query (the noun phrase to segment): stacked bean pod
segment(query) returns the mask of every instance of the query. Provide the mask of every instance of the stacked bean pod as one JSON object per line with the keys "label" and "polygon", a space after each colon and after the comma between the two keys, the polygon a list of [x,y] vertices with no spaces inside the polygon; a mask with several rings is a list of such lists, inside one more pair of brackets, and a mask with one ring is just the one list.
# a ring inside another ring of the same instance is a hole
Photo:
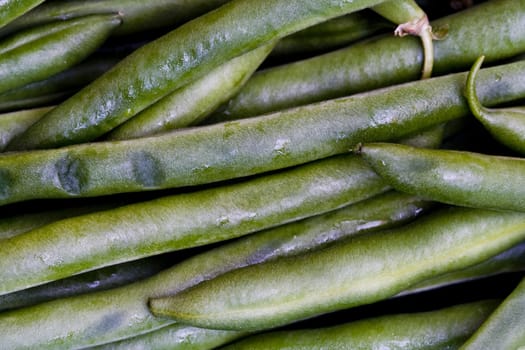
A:
{"label": "stacked bean pod", "polygon": [[524,343],[525,221],[523,111],[516,107],[525,95],[525,0],[489,0],[454,13],[444,1],[439,12],[413,0],[294,0],[166,1],[60,0],[47,2],[7,1],[0,17],[0,110],[0,183],[0,349],[142,349],[287,348],[518,349]]}

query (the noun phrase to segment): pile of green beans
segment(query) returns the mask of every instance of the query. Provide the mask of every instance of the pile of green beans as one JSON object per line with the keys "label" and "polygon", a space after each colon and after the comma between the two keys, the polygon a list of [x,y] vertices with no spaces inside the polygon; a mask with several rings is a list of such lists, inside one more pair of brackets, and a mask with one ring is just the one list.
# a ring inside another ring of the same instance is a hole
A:
{"label": "pile of green beans", "polygon": [[5,0],[0,5],[0,349],[371,349],[525,349],[525,164],[524,109],[519,105],[525,98],[525,0],[484,0],[451,13],[451,5],[412,0],[152,0],[75,0],[31,1]]}

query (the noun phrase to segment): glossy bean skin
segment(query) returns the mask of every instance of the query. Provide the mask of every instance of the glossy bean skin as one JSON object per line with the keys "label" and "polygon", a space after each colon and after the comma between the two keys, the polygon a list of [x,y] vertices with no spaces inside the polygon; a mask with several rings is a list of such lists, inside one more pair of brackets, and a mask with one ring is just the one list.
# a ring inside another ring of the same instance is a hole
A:
{"label": "glossy bean skin", "polygon": [[480,102],[477,96],[475,82],[477,74],[483,62],[484,58],[482,55],[475,63],[469,73],[466,86],[466,96],[468,100],[470,108],[473,114],[489,131],[493,137],[503,144],[516,151],[521,153],[525,153],[525,109],[517,107],[513,108],[486,108]]}
{"label": "glossy bean skin", "polygon": [[514,212],[501,212],[463,208],[450,208],[427,215],[403,227],[355,237],[323,250],[243,268],[229,272],[168,297],[151,299],[149,306],[155,315],[172,318],[178,322],[213,329],[246,330],[259,330],[276,327],[321,314],[375,302],[392,296],[425,279],[476,264],[507,249],[523,240],[525,236],[525,214]]}
{"label": "glossy bean skin", "polygon": [[11,22],[36,6],[45,1],[43,0],[10,0],[4,1],[0,4],[0,28]]}
{"label": "glossy bean skin", "polygon": [[[423,62],[420,44],[417,38],[407,36],[402,38],[385,35],[358,43],[346,48],[298,62],[267,69],[257,73],[248,81],[239,94],[209,118],[209,122],[237,119],[352,94],[419,79]],[[431,22],[432,28],[448,27],[448,34],[441,40],[434,41],[434,75],[439,75],[469,68],[479,55],[484,54],[492,62],[523,53],[525,46],[525,17],[523,1],[506,0],[508,1],[490,1],[467,10]]]}
{"label": "glossy bean skin", "polygon": [[76,64],[93,52],[106,40],[110,32],[122,22],[116,15],[110,15],[89,16],[59,23],[54,23],[28,30],[5,39],[0,44],[0,93],[34,82],[47,78]]}
{"label": "glossy bean skin", "polygon": [[198,191],[178,194],[58,221],[2,241],[0,253],[0,295],[110,265],[162,253],[211,243],[233,238],[266,228],[318,214],[370,197],[389,189],[376,174],[358,158],[346,155],[323,160],[279,173],[248,180],[234,184],[215,187]]}
{"label": "glossy bean skin", "polygon": [[[465,74],[460,73],[452,75],[414,82],[349,97],[306,106],[248,119],[177,131],[153,137],[117,142],[103,142],[65,147],[54,150],[8,153],[0,156],[0,205],[35,198],[54,198],[92,196],[195,185],[240,177],[292,166],[346,152],[360,142],[394,140],[444,122],[469,115],[469,109],[463,95]],[[491,105],[525,96],[525,61],[481,70],[479,78],[483,85],[479,92],[484,103]]]}
{"label": "glossy bean skin", "polygon": [[18,135],[24,132],[31,125],[39,119],[46,113],[54,107],[42,107],[38,108],[25,110],[1,114],[0,115],[0,152],[4,150],[10,141]]}
{"label": "glossy bean skin", "polygon": [[156,40],[139,48],[120,62],[111,70],[97,79],[49,113],[13,142],[10,147],[14,150],[57,147],[94,140],[121,124],[169,93],[208,73],[212,69],[229,60],[271,41],[276,40],[310,26],[340,15],[357,11],[385,0],[357,0],[353,1],[337,0],[302,0],[298,2],[283,0],[232,0],[217,9],[188,22]]}
{"label": "glossy bean skin", "polygon": [[420,149],[398,144],[384,143],[363,144],[357,151],[372,167],[375,171],[397,190],[418,195],[437,201],[456,205],[492,209],[525,211],[525,159],[510,157],[495,156],[471,152],[448,150],[438,150]]}
{"label": "glossy bean skin", "polygon": [[214,69],[203,77],[189,84],[178,89],[147,108],[126,122],[110,132],[107,138],[113,140],[120,140],[148,136],[196,124],[211,113],[220,105],[235,95],[271,51],[276,43],[270,43],[233,59]]}
{"label": "glossy bean skin", "polygon": [[65,0],[48,2],[16,19],[0,30],[0,37],[28,28],[50,22],[96,14],[120,13],[124,20],[122,25],[114,31],[111,35],[126,35],[144,31],[167,27],[174,27],[216,8],[227,2],[229,0],[195,0],[191,1],[179,0],[151,0],[146,2],[137,0]]}
{"label": "glossy bean skin", "polygon": [[259,335],[255,335],[226,346],[223,350],[260,349],[280,349],[295,350],[318,349],[400,349],[408,350],[433,349],[457,349],[471,335],[496,307],[499,301],[495,300],[486,300],[477,302],[453,306],[438,310],[406,314],[397,314],[361,320],[325,328],[269,332]]}
{"label": "glossy bean skin", "polygon": [[525,346],[525,332],[523,332],[523,326],[525,323],[525,279],[523,279],[516,288],[489,317],[474,334],[461,348],[461,350],[488,349],[501,349],[503,350],[520,349]]}
{"label": "glossy bean skin", "polygon": [[[69,348],[108,343],[150,332],[174,324],[172,320],[154,317],[147,307],[147,299],[153,296],[167,296],[234,269],[286,256],[295,255],[352,235],[412,220],[428,208],[429,203],[421,202],[418,198],[397,193],[386,193],[329,213],[259,232],[225,244],[190,258],[144,281],[109,291],[58,300],[0,315],[0,346],[11,348],[37,347],[42,348]],[[206,332],[199,328],[175,326],[177,334],[184,333],[195,341],[206,343],[222,341],[246,334],[242,332]],[[34,335],[35,324],[42,325],[42,329]],[[186,344],[183,337],[177,345],[183,348]],[[152,333],[147,339],[153,340],[157,337]],[[176,347],[172,338],[171,346]]]}

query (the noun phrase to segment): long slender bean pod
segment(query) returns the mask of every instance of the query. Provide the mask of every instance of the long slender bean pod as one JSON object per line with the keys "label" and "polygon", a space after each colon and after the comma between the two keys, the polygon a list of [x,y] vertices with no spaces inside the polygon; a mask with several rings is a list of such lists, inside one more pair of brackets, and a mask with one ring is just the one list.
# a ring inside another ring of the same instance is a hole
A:
{"label": "long slender bean pod", "polygon": [[525,214],[514,212],[502,212],[463,208],[453,208],[428,215],[400,228],[355,237],[323,250],[234,270],[168,297],[151,299],[149,306],[156,316],[170,317],[181,323],[213,329],[248,330],[258,330],[275,327],[318,315],[370,303],[390,297],[425,279],[476,264],[509,248],[523,240],[525,236]]}
{"label": "long slender bean pod", "polygon": [[473,333],[498,305],[498,300],[485,300],[476,302],[448,307],[443,309],[424,312],[390,315],[361,320],[325,328],[276,331],[252,336],[224,347],[224,350],[234,350],[247,349],[251,350],[270,349],[304,350],[309,349],[402,349],[406,350],[439,349],[457,349]]}
{"label": "long slender bean pod", "polygon": [[477,96],[475,82],[476,76],[485,57],[481,56],[475,63],[469,73],[466,86],[466,96],[468,100],[470,108],[473,114],[489,131],[493,137],[508,147],[521,153],[525,153],[525,109],[517,107],[513,108],[501,108],[497,109],[484,107],[480,102]]}
{"label": "long slender bean pod", "polygon": [[25,110],[1,114],[0,115],[0,152],[4,150],[10,141],[18,135],[24,132],[31,125],[39,119],[53,107],[43,107],[39,108]]}
{"label": "long slender bean pod", "polygon": [[206,74],[211,70],[231,59],[256,48],[270,41],[276,40],[310,26],[332,18],[377,4],[385,0],[303,0],[291,2],[287,0],[232,0],[217,9],[188,22],[158,39],[136,50],[105,74],[64,102],[31,127],[12,144],[12,149],[48,148],[94,140],[132,117],[164,96]]}
{"label": "long slender bean pod", "polygon": [[165,252],[202,245],[244,235],[255,231],[329,211],[385,191],[387,187],[377,175],[358,158],[350,156],[340,156],[278,173],[235,184],[170,196],[58,221],[11,238],[3,240],[0,252],[0,295],[98,268]]}
{"label": "long slender bean pod", "polygon": [[44,1],[45,0],[7,0],[0,3],[0,27],[3,27],[14,20],[30,10]]}
{"label": "long slender bean pod", "polygon": [[126,122],[110,132],[108,139],[118,140],[134,138],[152,135],[171,130],[196,124],[211,113],[220,105],[235,95],[271,51],[275,43],[270,43],[231,60],[213,70],[203,77],[189,84],[178,89],[147,108]]}
{"label": "long slender bean pod", "polygon": [[4,92],[27,84],[47,78],[76,64],[93,52],[106,40],[110,32],[121,23],[120,17],[110,14],[106,15],[90,16],[63,22],[50,24],[23,32],[6,39],[0,45],[0,92]]}
{"label": "long slender bean pod", "polygon": [[[231,119],[237,119],[315,102],[349,95],[420,78],[423,61],[420,44],[415,37],[398,38],[390,35],[379,37],[354,44],[350,47],[305,60],[264,70],[255,74],[247,83],[236,97],[231,100],[218,112],[209,118],[210,122]],[[506,0],[502,1],[489,1],[467,10],[431,22],[433,28],[448,27],[448,34],[441,40],[434,41],[434,75],[440,75],[469,68],[479,55],[486,55],[488,61],[492,62],[520,54],[525,50],[525,23],[524,0]]]}
{"label": "long slender bean pod", "polygon": [[525,159],[510,157],[495,156],[465,151],[420,149],[404,145],[385,143],[373,143],[360,146],[357,151],[372,167],[375,171],[397,190],[418,195],[433,200],[456,205],[492,209],[525,211]]}
{"label": "long slender bean pod", "polygon": [[499,349],[503,350],[520,349],[525,347],[525,333],[522,328],[525,323],[525,277],[516,288],[489,317],[466,343],[461,348],[462,350],[487,349]]}
{"label": "long slender bean pod", "polygon": [[0,30],[0,37],[32,27],[55,21],[97,14],[119,13],[123,19],[122,25],[114,31],[111,35],[124,35],[167,27],[174,27],[225,4],[229,0],[195,0],[191,1],[181,0],[151,0],[147,1],[133,0],[63,0],[48,2],[18,18]]}
{"label": "long slender bean pod", "polygon": [[[172,320],[153,317],[146,306],[149,297],[170,295],[196,284],[231,270],[285,256],[294,255],[333,241],[368,230],[391,226],[413,219],[428,207],[428,203],[422,202],[416,197],[393,193],[388,193],[381,196],[372,198],[324,215],[289,224],[244,237],[195,256],[145,281],[110,291],[63,299],[33,307],[13,311],[0,316],[0,347],[6,347],[15,349],[21,347],[56,348],[60,345],[65,348],[79,347],[106,343],[146,333],[173,324]],[[215,341],[229,337],[242,335],[242,333],[204,333],[201,329],[176,327],[190,338],[205,342]],[[35,325],[41,325],[42,329],[35,333]],[[184,346],[184,339],[180,339],[180,346]]]}
{"label": "long slender bean pod", "polygon": [[[279,169],[346,152],[360,142],[393,140],[447,121],[469,115],[469,108],[463,96],[465,74],[456,74],[411,83],[253,118],[179,131],[153,137],[117,142],[103,142],[46,150],[5,154],[0,157],[0,204],[38,198],[93,196],[115,193],[169,188],[207,183]],[[525,96],[525,61],[482,70],[478,80],[483,84],[479,92],[483,102],[491,105]]]}

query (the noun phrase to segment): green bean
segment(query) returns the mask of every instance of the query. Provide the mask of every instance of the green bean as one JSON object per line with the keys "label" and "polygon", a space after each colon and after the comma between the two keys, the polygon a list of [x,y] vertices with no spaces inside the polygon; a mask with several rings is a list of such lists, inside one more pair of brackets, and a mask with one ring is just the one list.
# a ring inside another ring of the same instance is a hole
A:
{"label": "green bean", "polygon": [[16,309],[46,302],[51,300],[116,288],[122,286],[144,279],[153,275],[168,267],[167,258],[163,256],[152,257],[110,266],[64,279],[51,282],[39,286],[0,296],[0,311],[4,312],[11,309]]}
{"label": "green bean", "polygon": [[43,2],[45,0],[9,0],[0,2],[0,27],[3,27],[28,11]]}
{"label": "green bean", "polygon": [[[75,297],[62,299],[32,307],[22,309],[0,315],[0,347],[15,348],[19,347],[48,348],[54,349],[60,345],[65,348],[79,347],[107,343],[149,332],[173,324],[172,320],[153,317],[146,306],[148,297],[170,295],[184,289],[233,269],[303,252],[348,236],[383,227],[390,227],[410,220],[416,217],[428,208],[428,203],[421,202],[418,198],[397,193],[388,193],[352,205],[327,214],[259,232],[225,244],[190,258],[147,280],[110,291]],[[240,336],[244,333],[211,333],[191,327],[186,327],[181,329],[190,337],[198,337],[202,342],[219,341],[225,337]],[[46,325],[45,331],[34,333],[37,324]]]}
{"label": "green bean", "polygon": [[424,312],[390,315],[360,320],[325,328],[281,331],[275,331],[249,337],[224,347],[224,350],[250,349],[248,350],[269,349],[305,350],[310,349],[401,349],[405,350],[440,349],[457,349],[479,326],[497,306],[498,301],[492,300],[485,300],[461,305],[452,306],[442,309]]}
{"label": "green bean", "polygon": [[37,81],[47,78],[76,64],[93,52],[105,41],[111,31],[121,23],[120,17],[113,15],[100,15],[96,16],[90,16],[63,22],[49,24],[16,34],[0,43],[0,93]]}
{"label": "green bean", "polygon": [[468,100],[470,108],[473,114],[485,127],[491,134],[497,140],[508,147],[521,153],[525,153],[525,110],[522,108],[507,108],[493,109],[487,108],[482,105],[477,97],[475,83],[476,76],[485,57],[481,56],[474,64],[468,76],[466,87],[466,96]]}
{"label": "green bean", "polygon": [[278,326],[333,311],[370,303],[390,297],[425,279],[476,264],[517,244],[525,239],[525,213],[502,212],[463,208],[452,208],[432,213],[403,227],[354,237],[326,249],[234,270],[167,297],[151,299],[149,306],[155,316],[172,318],[179,323],[208,328],[231,330],[259,330]]}
{"label": "green bean", "polygon": [[495,156],[465,151],[421,149],[403,145],[384,143],[373,143],[360,146],[357,151],[372,167],[376,172],[395,188],[400,191],[414,194],[440,202],[463,206],[493,209],[525,211],[525,159],[512,157]]}
{"label": "green bean", "polygon": [[502,349],[500,350],[522,349],[525,345],[525,332],[523,332],[523,326],[525,323],[525,279],[523,279],[516,288],[489,317],[466,343],[460,348],[463,350],[486,349]]}
{"label": "green bean", "polygon": [[0,253],[0,295],[105,266],[179,249],[202,245],[235,237],[287,222],[322,213],[385,191],[388,187],[358,158],[350,156],[340,156],[278,173],[230,185],[220,186],[195,192],[178,194],[58,221],[3,241]]}
{"label": "green bean", "polygon": [[60,105],[31,127],[11,144],[11,150],[19,149],[48,148],[94,140],[129,119],[142,110],[166,95],[204,75],[214,68],[227,61],[267,43],[326,20],[348,13],[354,12],[379,3],[385,0],[357,0],[353,1],[333,0],[302,0],[298,2],[291,2],[287,0],[233,0],[217,9],[186,23],[158,39],[136,50],[120,62],[116,66]]}
{"label": "green bean", "polygon": [[[468,106],[463,96],[465,73],[428,79],[341,99],[301,107],[254,118],[173,132],[159,136],[116,142],[103,142],[46,150],[5,154],[0,156],[0,205],[35,198],[50,198],[91,196],[202,184],[244,176],[287,167],[346,152],[360,142],[381,141],[397,139],[443,122],[469,115]],[[525,96],[525,61],[480,70],[480,80],[483,84],[480,95],[485,103],[491,105]]]}
{"label": "green bean", "polygon": [[[346,48],[305,60],[267,69],[255,74],[247,83],[239,94],[208,119],[211,122],[243,118],[310,103],[349,95],[412,80],[416,80],[420,77],[423,61],[420,44],[416,38],[410,37],[400,38],[387,35],[364,41]],[[434,75],[440,75],[469,68],[478,56],[484,54],[491,63],[520,54],[525,50],[525,0],[504,0],[502,1],[489,1],[467,10],[431,22],[433,28],[448,27],[448,32],[444,39],[434,41]]]}
{"label": "green bean", "polygon": [[196,124],[212,112],[220,105],[235,95],[267,56],[272,49],[275,43],[270,43],[231,60],[213,70],[203,77],[189,84],[178,89],[147,108],[109,133],[108,139],[119,140],[148,136],[174,129]]}
{"label": "green bean", "polygon": [[25,85],[5,92],[0,95],[0,112],[4,112],[53,105],[63,100],[74,92],[93,80],[114,65],[119,59],[115,57],[93,57],[79,63],[72,67],[46,79]]}
{"label": "green bean", "polygon": [[18,135],[25,131],[31,125],[39,119],[53,107],[42,107],[40,108],[32,109],[0,114],[0,152],[4,150],[9,142]]}
{"label": "green bean", "polygon": [[20,17],[0,30],[0,37],[28,28],[51,22],[96,14],[119,13],[123,19],[122,25],[115,30],[111,35],[126,35],[156,29],[175,26],[201,15],[222,5],[229,0],[152,0],[148,1],[130,0],[64,0],[48,2]]}

